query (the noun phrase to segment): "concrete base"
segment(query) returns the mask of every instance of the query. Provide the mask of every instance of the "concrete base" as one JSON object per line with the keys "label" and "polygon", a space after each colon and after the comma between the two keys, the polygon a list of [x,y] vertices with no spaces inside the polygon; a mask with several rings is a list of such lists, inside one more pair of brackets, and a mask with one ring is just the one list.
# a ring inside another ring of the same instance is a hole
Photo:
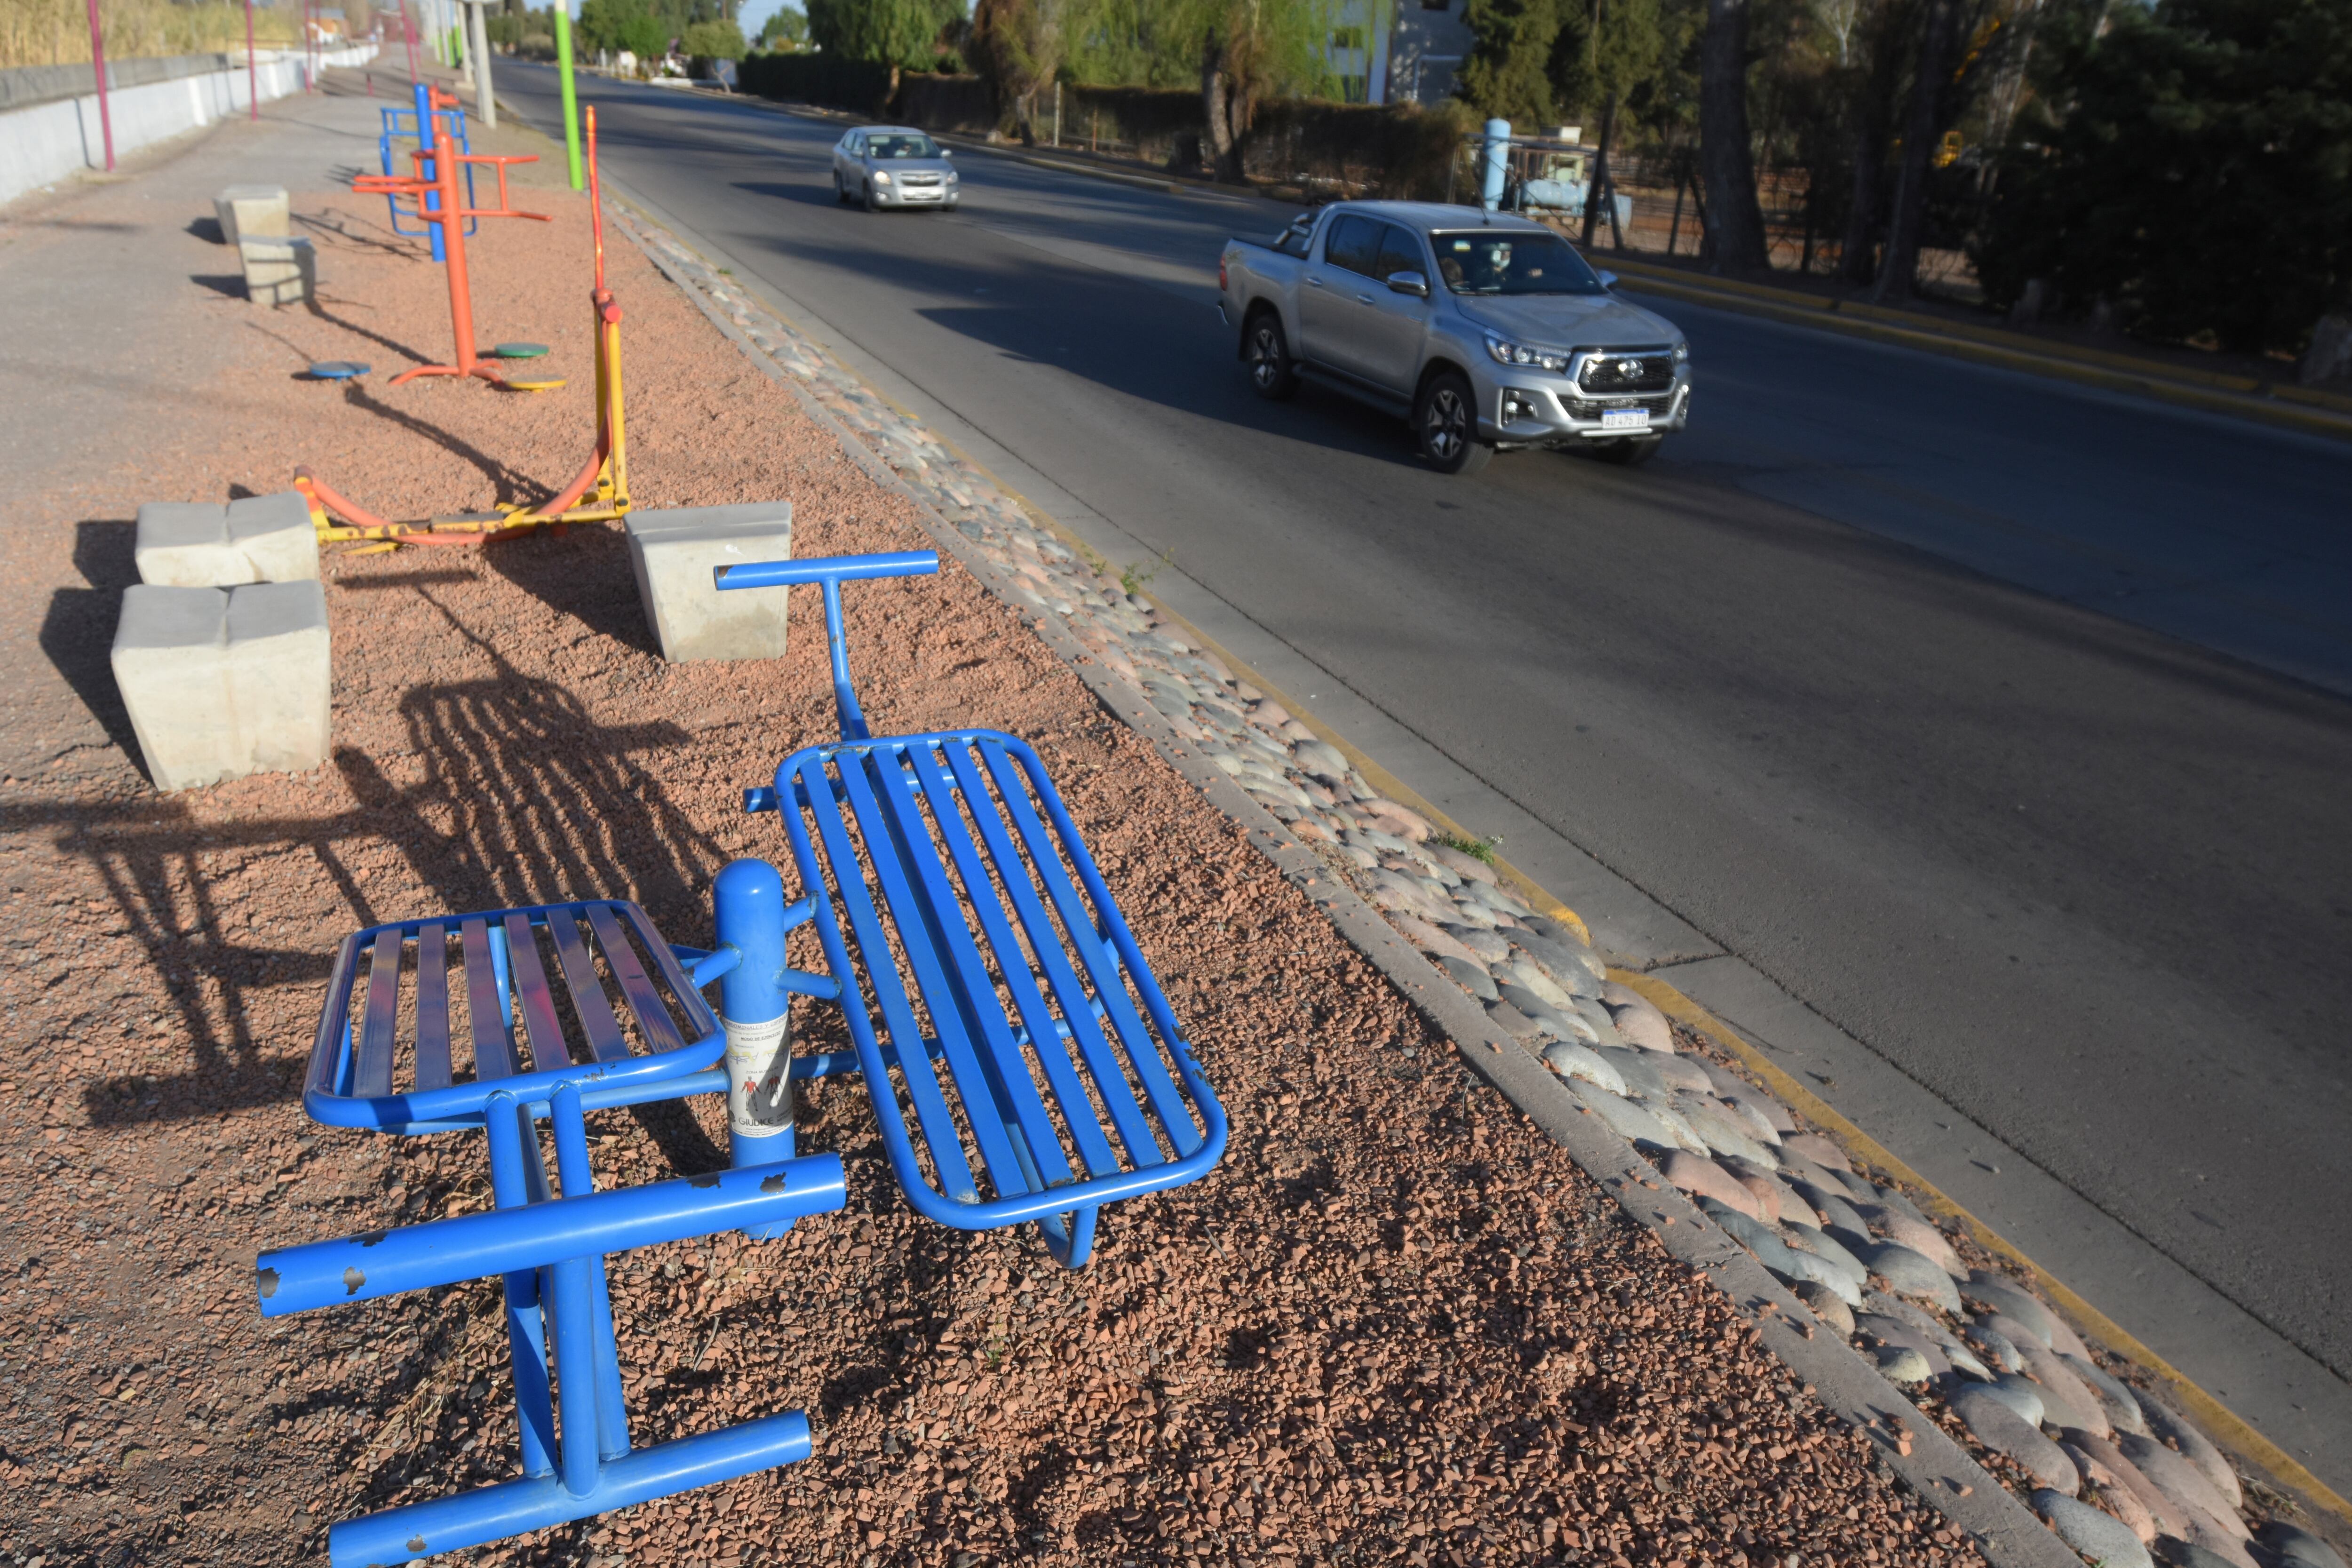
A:
{"label": "concrete base", "polygon": [[241,184],[226,187],[215,199],[216,217],[225,243],[235,249],[245,237],[283,238],[290,236],[290,203],[284,187],[257,184]]}
{"label": "concrete base", "polygon": [[149,771],[161,791],[187,789],[263,771],[306,771],[326,761],[330,734],[331,659],[323,585],[309,581],[218,587],[135,585],[126,589],[110,662]]}
{"label": "concrete base", "polygon": [[238,243],[248,297],[250,301],[276,306],[299,302],[314,296],[316,284],[316,261],[314,247],[307,237],[257,237],[247,234]]}
{"label": "concrete base", "polygon": [[781,658],[786,647],[786,594],[719,594],[713,581],[714,569],[721,566],[791,558],[791,503],[781,501],[661,511],[632,511],[625,520],[632,563],[646,617],[667,661]]}
{"label": "concrete base", "polygon": [[142,584],[168,586],[231,586],[248,584],[316,580],[320,576],[317,538],[307,503],[299,491],[289,491],[269,496],[243,498],[226,504],[166,502],[145,503],[139,509],[134,558]]}

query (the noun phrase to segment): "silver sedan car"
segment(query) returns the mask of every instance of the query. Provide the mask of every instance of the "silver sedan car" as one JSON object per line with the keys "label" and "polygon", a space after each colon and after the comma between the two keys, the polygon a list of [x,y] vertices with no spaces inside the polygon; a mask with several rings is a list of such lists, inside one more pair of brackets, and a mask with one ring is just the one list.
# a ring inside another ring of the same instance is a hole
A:
{"label": "silver sedan car", "polygon": [[959,199],[959,178],[949,152],[921,130],[889,126],[867,126],[852,129],[835,145],[833,159],[837,200],[859,203],[868,211],[889,207],[956,208]]}

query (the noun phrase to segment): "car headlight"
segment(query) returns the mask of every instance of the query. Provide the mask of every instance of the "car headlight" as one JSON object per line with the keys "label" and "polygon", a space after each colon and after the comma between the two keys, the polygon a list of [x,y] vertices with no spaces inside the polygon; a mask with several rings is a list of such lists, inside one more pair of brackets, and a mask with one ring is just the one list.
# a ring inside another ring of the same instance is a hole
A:
{"label": "car headlight", "polygon": [[1489,354],[1498,363],[1508,365],[1539,368],[1555,373],[1565,373],[1572,357],[1568,352],[1517,343],[1488,332],[1484,340]]}
{"label": "car headlight", "polygon": [[1687,341],[1679,341],[1673,347],[1673,360],[1677,365],[1687,363],[1690,356]]}
{"label": "car headlight", "polygon": [[874,175],[875,182],[878,184],[887,185],[892,183],[890,174],[885,171],[877,171]]}
{"label": "car headlight", "polygon": [[958,183],[958,174],[954,170],[950,170],[945,174],[945,183],[949,184],[954,184]]}

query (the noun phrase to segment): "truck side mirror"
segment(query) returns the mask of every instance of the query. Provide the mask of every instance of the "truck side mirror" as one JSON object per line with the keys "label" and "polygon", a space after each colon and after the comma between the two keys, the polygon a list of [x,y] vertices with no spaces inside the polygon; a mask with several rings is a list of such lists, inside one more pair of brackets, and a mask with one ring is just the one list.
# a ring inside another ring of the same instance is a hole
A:
{"label": "truck side mirror", "polygon": [[1390,274],[1386,279],[1387,287],[1393,292],[1424,298],[1429,297],[1430,288],[1427,279],[1423,273],[1413,270],[1405,270]]}
{"label": "truck side mirror", "polygon": [[1619,281],[1618,276],[1612,272],[1601,269],[1597,275],[1599,281],[1604,289],[1613,290]]}

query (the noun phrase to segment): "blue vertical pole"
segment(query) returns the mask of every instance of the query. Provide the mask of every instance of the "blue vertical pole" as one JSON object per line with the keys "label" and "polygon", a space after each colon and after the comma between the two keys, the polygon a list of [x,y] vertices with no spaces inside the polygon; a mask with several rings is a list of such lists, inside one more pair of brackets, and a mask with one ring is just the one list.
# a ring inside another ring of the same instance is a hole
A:
{"label": "blue vertical pole", "polygon": [[[602,1263],[593,1254],[562,1259],[551,1266],[557,1373],[560,1471],[564,1490],[579,1498],[593,1490],[601,1468],[599,1401],[601,1386],[593,1276]],[[577,1085],[566,1082],[551,1094],[551,1108],[559,1161],[559,1177],[565,1198],[583,1195],[587,1186],[584,1121]]]}
{"label": "blue vertical pole", "polygon": [[[413,94],[420,146],[428,155],[422,169],[437,175],[432,169],[434,112],[431,103],[429,84],[421,80],[414,84]],[[439,264],[446,259],[442,226],[437,221],[426,216],[432,260]],[[440,210],[437,191],[426,190],[420,198],[420,215],[427,215]]]}
{"label": "blue vertical pole", "polygon": [[1506,188],[1508,148],[1511,128],[1507,121],[1493,119],[1486,122],[1482,163],[1481,205],[1490,213],[1499,207]]}
{"label": "blue vertical pole", "polygon": [[[625,1390],[617,1362],[617,1345],[613,1327],[608,1282],[603,1258],[595,1258],[591,1274],[591,1309],[587,1331],[593,1341],[597,1391],[595,1406],[598,1458],[605,1463],[624,1457],[629,1450]],[[557,1154],[558,1175],[563,1197],[584,1196],[595,1191],[586,1140],[583,1110],[577,1085],[566,1083],[551,1093],[550,1104],[551,1127]]]}
{"label": "blue vertical pole", "polygon": [[[740,952],[741,960],[721,978],[719,1015],[727,1037],[730,1155],[733,1168],[767,1164],[794,1156],[793,1093],[790,1081],[789,994],[782,983],[785,967],[785,902],[781,875],[771,863],[747,857],[724,867],[713,884],[717,942]],[[781,1235],[792,1222],[786,1221],[752,1233],[761,1238]]]}
{"label": "blue vertical pole", "polygon": [[[520,1435],[520,1462],[525,1476],[551,1475],[556,1441],[548,1372],[540,1269],[525,1268],[506,1273],[503,1283]],[[519,1207],[545,1197],[543,1175],[532,1181],[539,1165],[535,1134],[528,1110],[509,1092],[492,1093],[484,1110],[495,1203],[499,1209]]]}

